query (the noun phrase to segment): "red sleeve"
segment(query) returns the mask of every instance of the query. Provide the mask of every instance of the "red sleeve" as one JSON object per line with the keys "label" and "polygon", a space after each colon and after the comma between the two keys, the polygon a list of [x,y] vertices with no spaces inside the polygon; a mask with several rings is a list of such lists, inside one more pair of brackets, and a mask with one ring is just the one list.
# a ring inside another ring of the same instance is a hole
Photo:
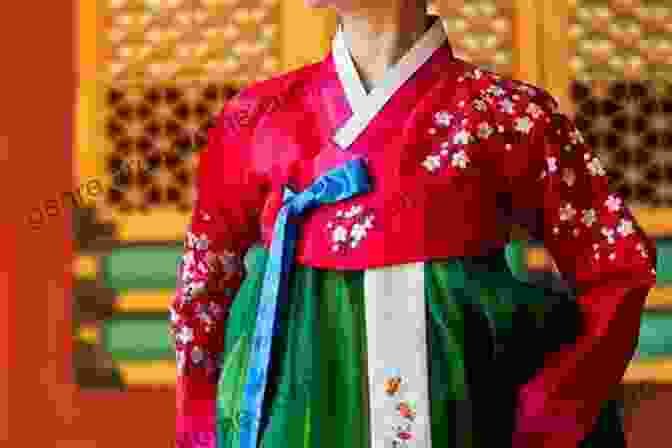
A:
{"label": "red sleeve", "polygon": [[197,197],[184,245],[184,253],[179,266],[177,291],[171,306],[171,332],[177,357],[177,413],[176,446],[180,448],[215,448],[215,410],[216,388],[219,375],[219,357],[223,349],[225,327],[231,303],[245,275],[243,260],[245,252],[259,237],[257,212],[260,208],[261,181],[250,172],[246,151],[252,124],[245,105],[236,99],[226,105],[224,111],[219,115],[216,126],[209,131],[208,146],[200,154],[196,184]]}
{"label": "red sleeve", "polygon": [[519,390],[516,428],[513,437],[513,448],[563,448],[576,447],[592,429],[606,399],[613,397],[614,388],[619,384],[636,348],[639,332],[641,315],[647,294],[655,283],[655,247],[642,231],[619,195],[610,189],[605,171],[593,150],[587,146],[575,124],[564,115],[555,113],[552,100],[539,103],[520,101],[512,117],[513,132],[520,137],[522,144],[506,153],[513,194],[514,207],[533,211],[532,216],[539,216],[534,225],[562,275],[576,286],[578,304],[582,314],[582,328],[575,342],[547,355],[543,367]]}

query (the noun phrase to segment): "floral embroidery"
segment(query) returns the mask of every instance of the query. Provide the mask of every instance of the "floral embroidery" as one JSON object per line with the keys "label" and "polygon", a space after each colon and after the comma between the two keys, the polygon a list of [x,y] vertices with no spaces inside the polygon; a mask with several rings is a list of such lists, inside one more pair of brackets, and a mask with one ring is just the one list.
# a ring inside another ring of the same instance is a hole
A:
{"label": "floral embroidery", "polygon": [[530,114],[533,118],[537,119],[543,115],[544,113],[542,109],[537,104],[533,103],[529,103],[527,109],[526,108],[526,113]]}
{"label": "floral embroidery", "polygon": [[453,143],[457,145],[465,145],[469,144],[472,139],[471,135],[468,131],[464,129],[460,131],[454,136]]}
{"label": "floral embroidery", "polygon": [[548,170],[551,173],[555,173],[557,170],[557,158],[553,157],[547,157],[546,162],[547,160]]}
{"label": "floral embroidery", "polygon": [[[191,367],[204,368],[208,374],[213,374],[218,364],[216,358],[219,351],[221,323],[224,319],[233,294],[242,277],[243,265],[241,258],[234,252],[223,250],[215,252],[211,241],[205,233],[200,233],[189,231],[185,234],[184,251],[178,271],[178,283],[177,294],[170,308],[170,332],[173,338],[176,352],[176,362],[179,375],[184,375]],[[202,221],[208,222],[212,219],[210,215],[201,211],[198,215]]]}
{"label": "floral embroidery", "polygon": [[400,374],[399,368],[387,369],[386,376],[383,386],[386,393],[392,401],[390,408],[398,420],[391,426],[391,448],[404,448],[409,446],[408,443],[417,437],[413,431],[413,424],[416,418],[416,406],[415,402],[404,398],[406,382]]}
{"label": "floral embroidery", "polygon": [[452,166],[456,166],[463,169],[466,168],[470,160],[468,156],[464,150],[460,150],[452,155]]}
{"label": "floral embroidery", "polygon": [[634,233],[634,226],[632,221],[630,220],[624,219],[622,218],[617,228],[617,231],[624,237]]}
{"label": "floral embroidery", "polygon": [[576,179],[576,175],[573,169],[569,168],[565,168],[563,171],[563,181],[571,188],[574,184]]}
{"label": "floral embroidery", "polygon": [[604,176],[606,173],[599,159],[595,157],[594,156],[591,161],[587,163],[587,167],[589,170],[592,176]]}
{"label": "floral embroidery", "polygon": [[486,122],[483,122],[479,124],[478,129],[478,137],[483,139],[487,139],[493,134],[494,130],[490,124]]}
{"label": "floral embroidery", "polygon": [[591,227],[596,221],[596,211],[593,209],[586,209],[588,210],[583,210],[583,214],[582,221],[587,227]]}
{"label": "floral embroidery", "polygon": [[516,130],[525,134],[529,134],[531,130],[534,125],[534,123],[529,117],[525,116],[514,119],[516,120],[515,121],[515,130]]}
{"label": "floral embroidery", "polygon": [[569,221],[573,219],[576,214],[576,211],[569,202],[565,206],[560,208],[560,212],[559,213],[561,222],[562,221]]}
{"label": "floral embroidery", "polygon": [[477,99],[473,101],[473,106],[476,111],[482,112],[487,110],[487,103],[482,99]]}
{"label": "floral embroidery", "polygon": [[360,205],[354,205],[348,210],[338,210],[336,214],[336,222],[330,220],[325,227],[330,233],[332,245],[332,251],[337,252],[343,252],[348,248],[356,248],[366,238],[368,231],[374,228],[374,224],[375,216],[372,210],[366,210]]}
{"label": "floral embroidery", "polygon": [[510,99],[506,98],[499,102],[499,107],[501,111],[506,113],[509,114],[514,114],[515,112],[514,108],[514,104]]}
{"label": "floral embroidery", "polygon": [[439,126],[443,127],[447,127],[451,124],[453,117],[454,116],[445,111],[440,111],[435,114],[435,123]]}
{"label": "floral embroidery", "polygon": [[422,164],[428,171],[432,172],[439,168],[441,165],[441,157],[439,156],[431,156],[431,155],[426,157]]}
{"label": "floral embroidery", "polygon": [[618,197],[617,196],[612,194],[613,195],[609,195],[607,200],[605,201],[605,205],[606,205],[610,212],[615,212],[620,210],[622,205],[622,200]]}

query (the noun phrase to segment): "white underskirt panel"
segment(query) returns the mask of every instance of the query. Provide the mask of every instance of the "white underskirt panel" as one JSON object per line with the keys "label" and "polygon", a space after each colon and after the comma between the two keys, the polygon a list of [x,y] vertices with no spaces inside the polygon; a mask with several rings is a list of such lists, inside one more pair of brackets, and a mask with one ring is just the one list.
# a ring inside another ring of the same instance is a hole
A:
{"label": "white underskirt panel", "polygon": [[371,448],[431,448],[428,361],[426,334],[426,315],[424,273],[424,262],[420,262],[365,270],[364,278],[365,312],[368,364]]}

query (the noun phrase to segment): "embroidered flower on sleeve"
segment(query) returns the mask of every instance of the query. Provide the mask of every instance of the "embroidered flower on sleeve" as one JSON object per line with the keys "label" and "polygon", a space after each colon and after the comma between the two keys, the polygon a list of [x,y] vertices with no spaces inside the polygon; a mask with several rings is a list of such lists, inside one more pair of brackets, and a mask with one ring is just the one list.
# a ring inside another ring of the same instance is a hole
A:
{"label": "embroidered flower on sleeve", "polygon": [[428,155],[422,163],[423,167],[425,167],[428,171],[432,172],[441,167],[441,157],[437,155]]}
{"label": "embroidered flower on sleeve", "polygon": [[464,129],[463,129],[458,132],[455,135],[453,139],[453,143],[457,145],[466,145],[470,143],[472,139],[472,136],[470,132]]}
{"label": "embroidered flower on sleeve", "polygon": [[500,110],[505,113],[509,114],[513,114],[515,113],[514,104],[509,98],[503,98],[498,104]]}
{"label": "embroidered flower on sleeve", "polygon": [[478,130],[477,134],[479,138],[484,139],[488,139],[494,132],[494,130],[492,126],[487,122],[483,122],[478,125]]}
{"label": "embroidered flower on sleeve", "polygon": [[537,119],[543,115],[544,113],[542,108],[538,105],[534,103],[530,102],[526,110],[526,113],[530,114],[533,118]]}
{"label": "embroidered flower on sleeve", "polygon": [[458,167],[463,169],[466,168],[470,160],[468,156],[464,150],[460,150],[452,155],[452,166]]}
{"label": "embroidered flower on sleeve", "polygon": [[561,221],[571,221],[574,217],[576,215],[576,211],[569,202],[562,207],[560,208],[559,215]]}
{"label": "embroidered flower on sleeve", "polygon": [[189,327],[185,325],[181,329],[177,334],[177,339],[180,343],[185,344],[187,344],[193,340],[193,330]]}
{"label": "embroidered flower on sleeve", "polygon": [[482,99],[478,99],[474,100],[472,104],[474,109],[477,111],[482,112],[486,111],[488,107],[486,102]]}
{"label": "embroidered flower on sleeve", "polygon": [[597,219],[596,212],[595,210],[591,208],[592,209],[587,209],[582,211],[583,215],[581,219],[584,224],[588,227],[590,227],[595,223]]}
{"label": "embroidered flower on sleeve", "polygon": [[618,223],[617,231],[624,237],[625,237],[635,232],[634,227],[634,226],[632,221],[627,219],[622,218],[619,224]]}
{"label": "embroidered flower on sleeve", "polygon": [[623,203],[621,199],[617,196],[613,194],[608,196],[607,201],[606,199],[605,204],[610,212],[616,212],[620,210],[622,206]]}
{"label": "embroidered flower on sleeve", "polygon": [[445,111],[438,111],[434,116],[434,120],[437,125],[441,127],[449,127],[454,117],[449,113]]}
{"label": "embroidered flower on sleeve", "polygon": [[547,161],[548,171],[551,173],[555,173],[557,170],[557,163],[558,161],[556,157],[547,157],[546,160]]}
{"label": "embroidered flower on sleeve", "polygon": [[565,168],[564,170],[563,168],[563,180],[570,188],[574,185],[576,178],[576,174],[573,169],[569,168]]}
{"label": "embroidered flower on sleeve", "polygon": [[598,158],[594,157],[593,157],[586,165],[592,176],[602,176],[606,175],[606,172],[602,165],[600,160]]}
{"label": "embroidered flower on sleeve", "polygon": [[524,134],[529,134],[531,130],[535,123],[527,116],[522,116],[524,117],[519,117],[515,119],[515,130],[523,133]]}

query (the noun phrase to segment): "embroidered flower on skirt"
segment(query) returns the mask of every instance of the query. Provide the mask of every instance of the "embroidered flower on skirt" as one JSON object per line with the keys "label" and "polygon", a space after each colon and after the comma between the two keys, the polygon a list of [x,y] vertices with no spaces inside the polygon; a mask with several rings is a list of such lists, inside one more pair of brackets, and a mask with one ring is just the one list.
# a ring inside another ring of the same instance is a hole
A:
{"label": "embroidered flower on skirt", "polygon": [[403,448],[410,447],[410,443],[416,439],[413,426],[416,416],[416,405],[414,401],[407,398],[408,393],[407,386],[407,382],[402,377],[398,368],[387,369],[383,386],[386,393],[390,399],[390,403],[387,405],[390,413],[391,428],[390,439],[390,446],[393,448]]}

